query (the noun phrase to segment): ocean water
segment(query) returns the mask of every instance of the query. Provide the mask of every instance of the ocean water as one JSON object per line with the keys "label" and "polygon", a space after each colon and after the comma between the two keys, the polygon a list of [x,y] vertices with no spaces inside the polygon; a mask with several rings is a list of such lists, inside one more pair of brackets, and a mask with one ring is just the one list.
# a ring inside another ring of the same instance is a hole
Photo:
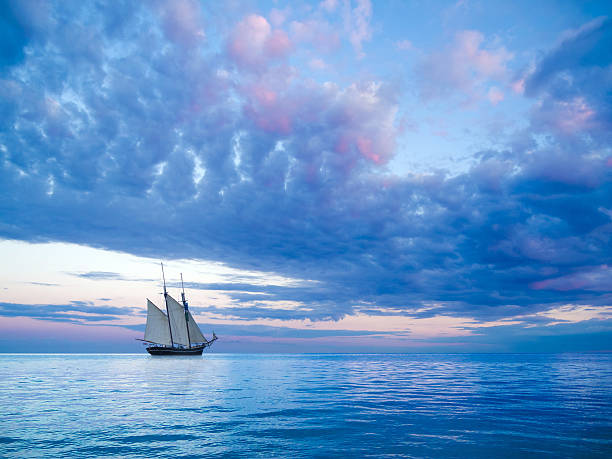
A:
{"label": "ocean water", "polygon": [[412,354],[335,355],[323,354],[289,355],[208,354],[202,357],[152,357],[144,355],[0,355],[0,457],[294,457],[612,457],[612,354],[511,355],[417,355]]}

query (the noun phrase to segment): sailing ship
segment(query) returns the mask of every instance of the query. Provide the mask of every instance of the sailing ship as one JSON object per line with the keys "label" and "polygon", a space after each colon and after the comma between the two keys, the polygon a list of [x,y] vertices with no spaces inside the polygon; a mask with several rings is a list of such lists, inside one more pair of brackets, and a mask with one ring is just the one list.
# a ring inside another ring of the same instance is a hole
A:
{"label": "sailing ship", "polygon": [[152,344],[145,349],[152,355],[201,355],[204,349],[212,345],[218,339],[214,332],[211,341],[206,339],[189,311],[185,295],[182,275],[181,273],[182,305],[167,293],[162,263],[162,269],[164,289],[165,313],[147,298],[147,318],[144,339],[138,340]]}

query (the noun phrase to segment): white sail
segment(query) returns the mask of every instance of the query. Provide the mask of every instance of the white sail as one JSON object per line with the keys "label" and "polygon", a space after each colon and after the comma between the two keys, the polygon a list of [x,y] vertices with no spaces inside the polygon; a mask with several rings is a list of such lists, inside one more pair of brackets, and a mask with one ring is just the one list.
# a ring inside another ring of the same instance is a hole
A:
{"label": "white sail", "polygon": [[153,343],[171,345],[169,325],[167,316],[156,306],[151,301],[147,299],[147,318],[144,339]]}
{"label": "white sail", "polygon": [[187,332],[187,324],[185,318],[185,312],[184,307],[168,294],[166,298],[170,320],[172,331],[172,339],[175,344],[189,345],[189,342]]}
{"label": "white sail", "polygon": [[200,329],[194,320],[190,312],[188,314],[189,319],[188,323],[189,331],[189,337],[192,343],[206,343],[207,341]]}

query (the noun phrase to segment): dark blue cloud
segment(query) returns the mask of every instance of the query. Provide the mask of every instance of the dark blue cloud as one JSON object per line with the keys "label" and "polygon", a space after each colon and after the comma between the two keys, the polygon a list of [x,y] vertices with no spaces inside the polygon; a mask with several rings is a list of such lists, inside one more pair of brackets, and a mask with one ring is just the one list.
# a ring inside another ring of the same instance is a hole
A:
{"label": "dark blue cloud", "polygon": [[67,274],[85,279],[94,280],[119,280],[126,281],[149,282],[153,282],[153,279],[141,278],[134,278],[125,276],[119,273],[102,271],[89,271],[91,272],[73,273],[69,273]]}
{"label": "dark blue cloud", "polygon": [[4,44],[0,49],[0,62],[2,67],[13,65],[23,59],[23,48],[28,40],[28,35],[22,24],[19,21],[11,4],[4,2],[0,5],[0,41]]}
{"label": "dark blue cloud", "polygon": [[436,341],[440,342],[460,340],[467,348],[478,349],[479,345],[482,351],[515,352],[524,352],[528,353],[541,352],[573,352],[610,351],[612,339],[612,320],[590,320],[577,323],[567,323],[548,325],[544,324],[527,326],[523,325],[507,325],[474,329],[475,335],[459,338],[441,338]]}
{"label": "dark blue cloud", "polygon": [[[490,320],[543,310],[563,303],[610,304],[611,289],[562,289],[547,280],[581,276],[611,262],[612,162],[608,156],[610,140],[609,21],[602,19],[580,29],[542,57],[527,83],[527,95],[542,101],[532,110],[529,127],[516,136],[505,151],[483,151],[472,170],[452,177],[443,172],[394,178],[384,167],[395,148],[395,112],[398,96],[394,87],[363,82],[342,88],[290,77],[284,62],[272,62],[252,73],[236,67],[231,57],[196,36],[176,36],[158,9],[130,2],[125,18],[85,3],[52,5],[46,22],[38,23],[31,52],[10,68],[0,83],[0,216],[0,236],[29,241],[67,241],[148,256],[216,260],[237,268],[261,270],[312,281],[296,287],[207,285],[201,287],[227,291],[236,301],[257,303],[230,311],[242,318],[286,318],[337,319],[354,312],[386,310],[423,317],[442,313]],[[282,311],[265,304],[269,301],[297,301],[303,306]],[[89,279],[117,279],[114,273],[80,273]],[[562,74],[571,76],[571,87],[562,87]],[[75,27],[64,28],[67,17],[74,17]]]}
{"label": "dark blue cloud", "polygon": [[[593,70],[604,69],[612,62],[612,20],[606,17],[600,17],[590,22],[579,29],[568,34],[558,47],[545,54],[539,63],[537,69],[529,78],[526,87],[528,94],[532,94],[551,84],[561,84],[560,80],[550,83],[558,78],[563,71],[574,75],[578,69],[589,69]],[[565,79],[566,89],[570,88],[573,84],[572,80]],[[576,87],[575,93],[581,93],[583,88]],[[560,89],[559,85],[554,88]]]}
{"label": "dark blue cloud", "polygon": [[0,76],[7,72],[13,66],[19,64],[23,61],[25,54],[24,50],[26,46],[30,45],[31,41],[44,40],[44,32],[41,27],[48,6],[43,3],[35,0],[24,0],[19,2],[7,1],[0,2],[0,42],[3,44],[0,48]]}
{"label": "dark blue cloud", "polygon": [[[261,337],[284,338],[295,338],[299,339],[306,338],[341,337],[391,336],[395,336],[397,333],[362,330],[344,330],[340,329],[328,330],[306,329],[300,329],[289,327],[282,327],[258,325],[243,325],[211,324],[204,322],[200,324],[200,328],[205,331],[204,335],[208,334],[207,330],[213,331],[224,340],[230,337]],[[121,326],[135,331],[144,332],[145,324],[139,325]]]}
{"label": "dark blue cloud", "polygon": [[[534,71],[525,80],[525,90],[527,95],[540,98],[540,103],[532,113],[532,129],[541,132],[551,132],[560,137],[565,145],[574,151],[586,147],[594,148],[608,146],[612,140],[611,134],[612,120],[612,102],[610,72],[612,61],[612,20],[605,16],[592,21],[578,29],[567,34],[558,46],[543,55]],[[584,179],[595,179],[596,173],[584,170],[585,166],[578,163],[565,152],[561,157],[577,176],[576,184],[588,184]]]}
{"label": "dark blue cloud", "polygon": [[105,272],[95,271],[97,272],[92,272],[78,273],[74,274],[75,276],[87,279],[100,280],[123,280],[123,276],[118,273],[110,272]]}
{"label": "dark blue cloud", "polygon": [[129,308],[109,306],[99,306],[95,305],[90,302],[74,300],[67,304],[60,305],[54,304],[30,304],[0,303],[0,316],[9,317],[27,317],[42,320],[47,320],[64,322],[81,323],[116,320],[122,316],[131,315],[135,312],[135,308]]}

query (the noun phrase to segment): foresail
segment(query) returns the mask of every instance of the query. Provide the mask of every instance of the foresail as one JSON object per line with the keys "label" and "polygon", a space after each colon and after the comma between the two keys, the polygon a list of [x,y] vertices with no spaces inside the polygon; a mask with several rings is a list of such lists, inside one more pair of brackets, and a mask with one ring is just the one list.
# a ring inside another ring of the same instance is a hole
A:
{"label": "foresail", "polygon": [[207,341],[196,322],[194,320],[190,312],[188,314],[189,320],[188,325],[189,329],[190,339],[192,343],[206,343]]}
{"label": "foresail", "polygon": [[170,321],[172,328],[172,337],[175,344],[189,345],[189,342],[187,334],[187,324],[186,324],[184,307],[168,294],[166,297],[167,304],[170,317]]}
{"label": "foresail", "polygon": [[147,298],[147,318],[144,339],[153,343],[169,345],[171,344],[168,320],[167,316],[156,306],[149,300]]}

